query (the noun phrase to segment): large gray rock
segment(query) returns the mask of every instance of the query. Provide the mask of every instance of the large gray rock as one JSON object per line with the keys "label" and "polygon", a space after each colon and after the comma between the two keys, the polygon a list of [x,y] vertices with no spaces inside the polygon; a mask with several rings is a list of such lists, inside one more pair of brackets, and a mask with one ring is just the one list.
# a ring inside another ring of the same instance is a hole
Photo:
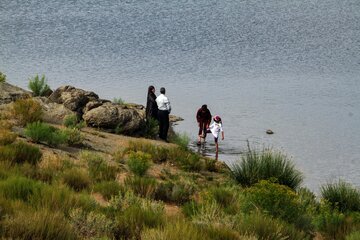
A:
{"label": "large gray rock", "polygon": [[7,104],[11,102],[18,100],[16,99],[21,99],[28,98],[32,96],[31,92],[25,90],[16,86],[3,82],[5,83],[0,83],[0,105],[3,104]]}
{"label": "large gray rock", "polygon": [[64,106],[64,105],[53,102],[47,98],[45,97],[36,97],[32,99],[36,100],[35,101],[39,102],[42,107],[43,111],[43,114],[42,119],[46,122],[57,124],[63,124],[63,122],[64,118],[68,115],[74,114],[73,112]]}
{"label": "large gray rock", "polygon": [[83,108],[85,107],[87,103],[91,101],[95,101],[99,99],[98,95],[93,92],[91,92],[76,88],[72,86],[62,86],[55,90],[49,97],[50,100],[57,103],[62,104],[69,109],[76,112],[81,114],[83,112]]}
{"label": "large gray rock", "polygon": [[137,132],[141,130],[144,125],[144,121],[145,117],[144,111],[136,108],[132,108],[125,105],[121,105],[108,102],[100,106],[91,109],[84,114],[83,117],[88,126],[95,127],[110,129],[118,128],[122,134],[132,134]]}

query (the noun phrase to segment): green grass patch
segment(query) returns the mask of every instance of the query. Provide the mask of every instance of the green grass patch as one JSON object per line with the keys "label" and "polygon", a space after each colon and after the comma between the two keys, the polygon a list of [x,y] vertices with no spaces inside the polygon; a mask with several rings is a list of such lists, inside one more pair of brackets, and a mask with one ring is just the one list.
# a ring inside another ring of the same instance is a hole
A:
{"label": "green grass patch", "polygon": [[86,171],[75,168],[67,170],[63,173],[62,179],[63,183],[64,183],[71,188],[76,191],[81,191],[85,189],[88,189],[91,183],[91,180],[87,172]]}
{"label": "green grass patch", "polygon": [[51,146],[57,146],[66,142],[67,141],[67,137],[63,132],[56,128],[48,124],[41,122],[37,121],[39,122],[28,123],[25,129],[25,135],[33,141],[33,142],[40,143],[40,142],[45,143]]}
{"label": "green grass patch", "polygon": [[103,196],[105,200],[109,200],[113,197],[117,195],[122,191],[122,187],[120,186],[118,182],[114,181],[103,181],[105,182],[100,182],[94,185],[93,190],[94,191],[99,193]]}
{"label": "green grass patch", "polygon": [[321,187],[321,197],[329,202],[334,209],[336,208],[343,212],[356,211],[360,211],[360,191],[354,187],[350,184],[343,181],[339,181],[338,183],[331,184],[327,184]]}
{"label": "green grass patch", "polygon": [[155,179],[151,178],[135,176],[131,177],[127,177],[125,180],[125,186],[132,190],[135,194],[141,197],[146,198],[154,198],[157,187],[157,182]]}
{"label": "green grass patch", "polygon": [[21,141],[8,145],[4,146],[0,146],[0,161],[8,161],[14,164],[17,163],[21,164],[26,162],[35,165],[39,162],[42,156],[42,154],[39,148],[26,143],[25,143]]}
{"label": "green grass patch", "polygon": [[17,136],[18,135],[8,130],[4,129],[0,129],[0,146],[7,145],[8,145],[12,143],[16,140]]}
{"label": "green grass patch", "polygon": [[303,180],[303,175],[297,170],[295,168],[294,164],[289,160],[287,156],[279,152],[275,152],[271,150],[265,149],[259,152],[260,151],[251,150],[249,146],[249,150],[242,157],[242,161],[238,163],[233,164],[231,171],[234,179],[240,184],[247,187],[252,185],[262,180],[274,180],[280,184],[285,185],[295,190],[295,189],[299,188]]}
{"label": "green grass patch", "polygon": [[5,197],[7,199],[15,200],[17,199],[26,202],[29,200],[32,195],[36,194],[40,191],[43,186],[43,185],[36,181],[20,176],[13,176],[1,181],[0,182],[0,189],[1,195]]}
{"label": "green grass patch", "polygon": [[80,121],[77,115],[76,114],[73,114],[65,116],[63,123],[65,127],[66,126],[68,128],[82,129],[86,125],[84,121]]}
{"label": "green grass patch", "polygon": [[83,152],[81,158],[84,158],[87,162],[89,172],[91,179],[95,182],[108,181],[115,180],[118,170],[119,169],[115,166],[109,165],[101,156],[95,153],[85,152]]}
{"label": "green grass patch", "polygon": [[128,157],[127,164],[130,171],[134,174],[138,176],[144,176],[151,165],[151,155],[143,152],[130,152]]}

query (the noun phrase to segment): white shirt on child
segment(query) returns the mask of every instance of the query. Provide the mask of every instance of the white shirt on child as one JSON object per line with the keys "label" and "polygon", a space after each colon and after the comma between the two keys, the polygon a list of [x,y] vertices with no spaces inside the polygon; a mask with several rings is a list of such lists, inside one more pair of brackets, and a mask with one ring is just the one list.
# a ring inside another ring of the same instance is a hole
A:
{"label": "white shirt on child", "polygon": [[222,133],[223,131],[222,124],[220,123],[213,122],[210,126],[210,128],[209,126],[211,132],[215,138],[218,138],[221,131]]}

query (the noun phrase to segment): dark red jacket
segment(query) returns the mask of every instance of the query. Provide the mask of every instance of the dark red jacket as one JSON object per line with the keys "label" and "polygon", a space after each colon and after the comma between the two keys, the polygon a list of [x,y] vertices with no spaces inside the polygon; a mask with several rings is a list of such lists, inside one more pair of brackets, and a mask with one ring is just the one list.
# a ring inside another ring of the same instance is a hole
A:
{"label": "dark red jacket", "polygon": [[211,120],[211,114],[209,110],[209,109],[204,110],[201,108],[199,109],[198,110],[196,116],[197,122],[201,122],[205,123],[210,124]]}

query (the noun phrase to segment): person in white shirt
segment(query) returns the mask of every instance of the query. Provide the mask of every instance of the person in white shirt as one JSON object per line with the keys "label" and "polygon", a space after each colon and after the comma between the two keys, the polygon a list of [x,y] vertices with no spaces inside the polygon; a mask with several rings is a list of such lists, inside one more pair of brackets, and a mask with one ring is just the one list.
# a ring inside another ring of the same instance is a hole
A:
{"label": "person in white shirt", "polygon": [[211,132],[213,134],[216,148],[216,154],[215,159],[218,160],[218,139],[221,131],[222,139],[223,141],[224,139],[224,132],[222,126],[222,122],[221,118],[217,115],[216,114],[213,118],[214,122],[210,125],[209,130],[206,132],[210,133]]}
{"label": "person in white shirt", "polygon": [[169,115],[171,111],[171,107],[170,102],[166,96],[165,95],[165,88],[163,87],[160,88],[160,92],[161,94],[156,98],[156,102],[158,107],[159,130],[159,136],[162,140],[167,141],[167,137],[169,126]]}

